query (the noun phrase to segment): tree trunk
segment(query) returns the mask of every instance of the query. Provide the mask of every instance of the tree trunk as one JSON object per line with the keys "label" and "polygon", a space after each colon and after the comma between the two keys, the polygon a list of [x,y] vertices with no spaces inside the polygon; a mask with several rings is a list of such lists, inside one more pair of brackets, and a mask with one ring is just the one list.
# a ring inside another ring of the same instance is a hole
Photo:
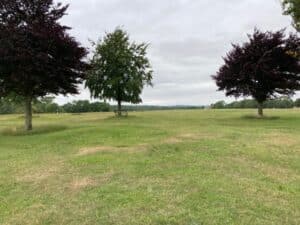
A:
{"label": "tree trunk", "polygon": [[28,131],[32,130],[32,98],[30,97],[26,97],[25,102],[25,130]]}
{"label": "tree trunk", "polygon": [[118,109],[116,110],[118,110],[117,114],[118,116],[122,116],[122,111],[121,100],[118,100]]}
{"label": "tree trunk", "polygon": [[259,101],[258,106],[258,115],[259,117],[263,117],[263,103],[260,103]]}

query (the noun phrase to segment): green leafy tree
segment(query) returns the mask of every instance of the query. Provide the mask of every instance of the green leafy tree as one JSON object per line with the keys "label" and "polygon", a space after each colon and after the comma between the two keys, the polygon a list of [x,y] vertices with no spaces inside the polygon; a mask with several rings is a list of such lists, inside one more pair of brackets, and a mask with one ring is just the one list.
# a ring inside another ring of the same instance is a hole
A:
{"label": "green leafy tree", "polygon": [[292,99],[288,97],[284,96],[279,98],[269,100],[265,102],[264,107],[269,108],[292,108],[294,107],[294,103]]}
{"label": "green leafy tree", "polygon": [[14,112],[15,110],[15,104],[13,102],[6,98],[0,98],[0,114],[10,114]]}
{"label": "green leafy tree", "polygon": [[224,101],[219,101],[211,105],[211,108],[216,109],[221,109],[225,108],[226,104],[226,102]]}
{"label": "green leafy tree", "polygon": [[96,44],[94,55],[90,63],[91,68],[88,72],[86,86],[90,89],[92,97],[96,98],[113,100],[117,101],[118,105],[117,113],[120,117],[122,110],[121,106],[122,102],[127,102],[135,104],[142,102],[142,100],[140,96],[145,85],[152,85],[152,76],[153,72],[149,61],[146,55],[148,45],[144,43],[138,44],[129,40],[129,36],[126,32],[119,28],[117,28],[114,32],[106,34],[106,36]]}
{"label": "green leafy tree", "polygon": [[42,97],[44,98],[35,99],[33,102],[33,112],[38,113],[57,113],[62,111],[61,107],[56,103],[54,103],[54,97]]}
{"label": "green leafy tree", "polygon": [[300,31],[300,0],[283,0],[283,4],[284,12],[286,15],[291,15],[292,17],[294,22],[293,23],[294,27],[299,31]]}
{"label": "green leafy tree", "polygon": [[60,110],[65,112],[68,113],[78,113],[95,112],[106,112],[110,111],[110,106],[108,103],[102,102],[96,102],[90,103],[89,101],[83,100],[79,100],[81,101],[73,101],[72,103],[68,103],[62,106]]}
{"label": "green leafy tree", "polygon": [[24,109],[22,103],[22,101],[23,99],[13,94],[12,94],[5,97],[0,97],[0,114],[5,114],[20,113],[24,113]]}
{"label": "green leafy tree", "polygon": [[296,107],[300,107],[300,98],[298,98],[294,103],[295,108]]}
{"label": "green leafy tree", "polygon": [[[224,104],[219,104],[223,102],[221,101],[216,103],[212,105],[214,109],[215,107],[216,109],[229,108],[246,109],[253,108],[257,108],[258,104],[256,100],[252,99],[243,99],[245,100],[230,102],[232,103],[226,104],[224,101]],[[285,96],[277,98],[271,99],[270,99],[264,102],[263,107],[266,108],[292,108],[295,106],[296,108],[297,101],[295,102],[289,97]],[[300,98],[299,100],[299,105],[300,103]]]}

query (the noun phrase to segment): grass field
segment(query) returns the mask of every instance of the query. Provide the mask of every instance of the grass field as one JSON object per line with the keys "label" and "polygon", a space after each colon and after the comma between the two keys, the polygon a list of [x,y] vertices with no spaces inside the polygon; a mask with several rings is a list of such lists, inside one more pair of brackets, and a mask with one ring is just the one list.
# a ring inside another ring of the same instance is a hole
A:
{"label": "grass field", "polygon": [[300,224],[300,110],[266,110],[267,119],[257,119],[248,115],[255,115],[256,110],[222,110],[216,111],[204,110],[194,111],[166,111],[131,113],[128,118],[114,118],[111,113],[100,113],[76,115],[39,115],[34,118],[35,131],[27,135],[17,129],[24,122],[21,115],[0,116],[0,224],[40,225],[55,224],[77,225],[96,224],[133,225],[180,224],[198,225],[203,224],[282,224],[287,225]]}

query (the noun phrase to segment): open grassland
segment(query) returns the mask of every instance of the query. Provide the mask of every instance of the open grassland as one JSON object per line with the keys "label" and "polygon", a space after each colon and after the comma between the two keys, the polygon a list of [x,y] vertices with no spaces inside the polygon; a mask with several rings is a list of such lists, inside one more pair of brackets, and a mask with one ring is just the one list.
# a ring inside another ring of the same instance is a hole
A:
{"label": "open grassland", "polygon": [[115,118],[109,113],[100,113],[76,115],[39,115],[34,118],[35,131],[26,135],[17,128],[24,122],[21,115],[0,116],[0,224],[41,225],[53,224],[79,225],[94,224],[113,225],[188,224],[192,225],[209,224],[300,224],[300,110],[266,110],[267,119],[257,119],[247,115],[255,115],[255,110],[208,110],[196,111],[166,111],[131,113],[128,118]]}

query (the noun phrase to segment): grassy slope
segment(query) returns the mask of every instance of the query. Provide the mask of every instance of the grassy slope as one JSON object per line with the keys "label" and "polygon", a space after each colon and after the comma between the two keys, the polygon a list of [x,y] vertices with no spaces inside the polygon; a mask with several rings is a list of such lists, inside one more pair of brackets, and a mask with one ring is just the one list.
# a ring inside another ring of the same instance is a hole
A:
{"label": "grassy slope", "polygon": [[173,111],[132,113],[130,117],[121,119],[112,118],[110,114],[56,115],[43,115],[33,119],[37,130],[29,136],[5,129],[21,125],[23,119],[19,116],[0,116],[0,130],[4,130],[0,135],[0,224],[18,224],[22,225],[55,224],[81,225],[86,224],[194,224],[300,224],[300,110],[265,111],[272,118],[261,120],[242,116],[256,113],[251,110],[223,110],[218,111]]}

